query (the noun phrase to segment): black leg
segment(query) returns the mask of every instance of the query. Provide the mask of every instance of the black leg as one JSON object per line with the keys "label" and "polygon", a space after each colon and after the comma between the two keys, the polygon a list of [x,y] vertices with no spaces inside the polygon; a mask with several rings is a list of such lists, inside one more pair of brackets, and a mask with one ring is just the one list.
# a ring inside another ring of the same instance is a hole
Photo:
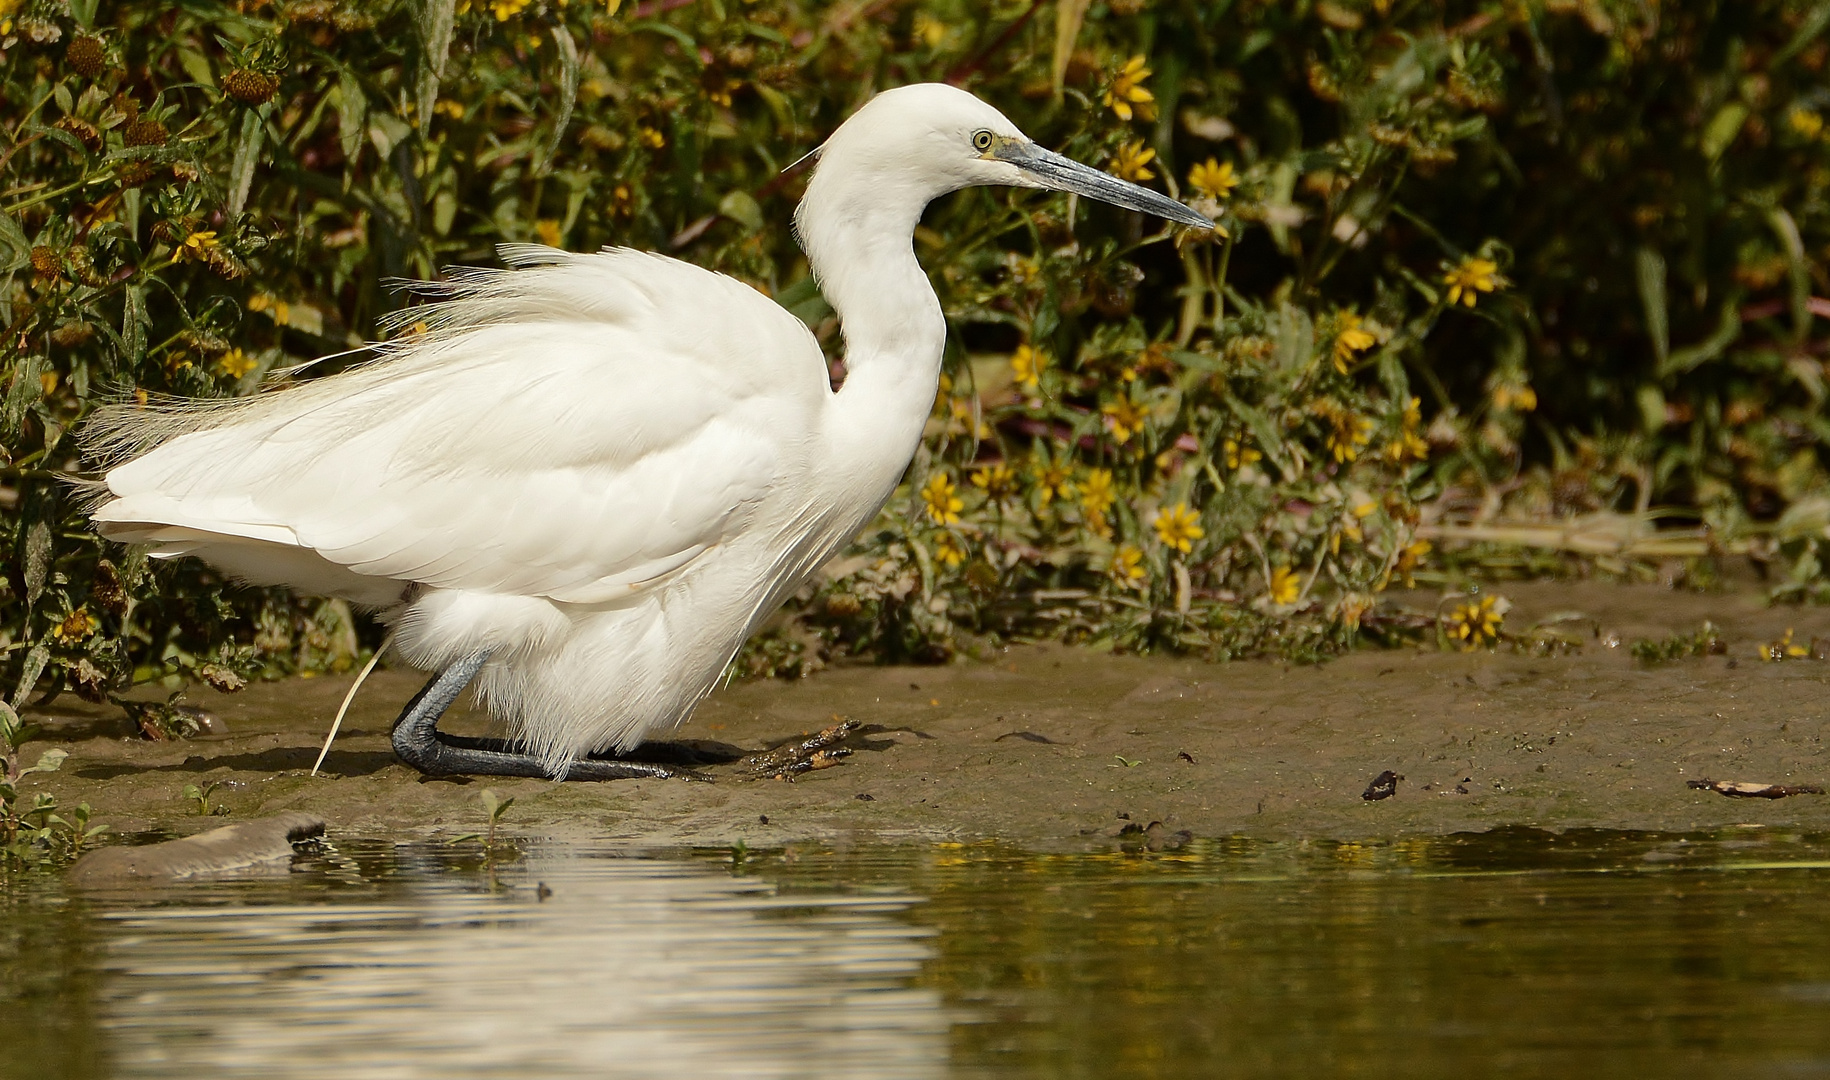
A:
{"label": "black leg", "polygon": [[[454,775],[461,774],[547,777],[551,776],[540,760],[499,740],[483,740],[444,735],[436,730],[437,721],[475,676],[490,656],[486,650],[457,661],[436,675],[408,704],[393,729],[392,743],[401,761],[429,775]],[[672,778],[703,779],[698,773],[654,764],[595,758],[572,762],[561,780],[604,780],[634,778]]]}

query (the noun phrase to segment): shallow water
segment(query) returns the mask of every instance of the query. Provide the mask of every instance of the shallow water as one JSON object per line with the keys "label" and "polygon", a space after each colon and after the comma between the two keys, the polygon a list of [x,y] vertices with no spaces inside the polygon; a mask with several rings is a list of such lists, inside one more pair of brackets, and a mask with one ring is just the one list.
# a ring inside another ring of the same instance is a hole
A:
{"label": "shallow water", "polygon": [[531,843],[489,864],[475,847],[336,841],[269,875],[116,894],[70,895],[56,879],[16,880],[0,899],[0,1076],[66,1076],[518,1076],[769,1077],[1465,1075],[1470,1067],[1516,1076],[1633,1065],[1646,1074],[1830,1076],[1830,837],[1739,828],[1700,836],[1516,830],[1369,844],[1197,840],[1180,852],[1040,855],[989,845],[624,856],[604,847]]}

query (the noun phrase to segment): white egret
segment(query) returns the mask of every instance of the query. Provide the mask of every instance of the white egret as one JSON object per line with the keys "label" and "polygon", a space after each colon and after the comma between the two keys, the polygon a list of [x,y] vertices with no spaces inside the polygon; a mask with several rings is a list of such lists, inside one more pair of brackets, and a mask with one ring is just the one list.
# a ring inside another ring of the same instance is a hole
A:
{"label": "white egret", "polygon": [[[392,741],[402,759],[423,771],[600,779],[671,774],[672,769],[591,754],[622,753],[689,716],[755,626],[874,517],[905,474],[936,394],[945,337],[943,312],[912,247],[912,233],[929,201],[973,184],[1061,190],[1203,228],[1212,223],[1180,203],[1038,147],[997,110],[954,87],[927,83],[879,93],[826,140],[796,215],[797,236],[844,332],[846,379],[834,392],[817,341],[796,318],[748,285],[678,260],[622,248],[578,255],[525,244],[501,248],[508,271],[458,269],[438,289],[445,302],[412,311],[432,327],[352,370],[240,399],[103,410],[85,431],[86,446],[106,465],[93,518],[105,538],[149,546],[156,557],[195,556],[242,580],[340,598],[383,612],[402,658],[437,674],[403,712]],[[471,681],[511,738],[489,745],[437,733],[439,716]]]}

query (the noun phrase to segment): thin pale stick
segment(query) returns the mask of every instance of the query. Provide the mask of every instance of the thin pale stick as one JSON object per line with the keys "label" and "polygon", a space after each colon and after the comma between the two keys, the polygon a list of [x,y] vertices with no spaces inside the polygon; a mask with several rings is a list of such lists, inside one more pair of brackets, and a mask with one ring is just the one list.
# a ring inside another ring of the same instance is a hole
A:
{"label": "thin pale stick", "polygon": [[349,707],[362,684],[374,669],[382,655],[392,643],[396,634],[391,630],[361,671],[344,698],[318,756],[310,775],[315,776],[322,764],[338,732]]}

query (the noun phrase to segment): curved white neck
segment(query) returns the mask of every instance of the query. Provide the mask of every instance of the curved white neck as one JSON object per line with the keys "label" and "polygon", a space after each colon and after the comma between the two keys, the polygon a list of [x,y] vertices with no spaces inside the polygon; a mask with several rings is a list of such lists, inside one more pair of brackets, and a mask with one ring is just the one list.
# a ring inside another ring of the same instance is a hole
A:
{"label": "curved white neck", "polygon": [[879,184],[842,183],[817,170],[796,216],[797,233],[824,294],[839,316],[846,345],[846,377],[829,414],[828,436],[832,467],[849,471],[860,499],[870,499],[867,518],[894,489],[916,448],[935,396],[947,329],[940,304],[912,249],[913,232],[929,195]]}

